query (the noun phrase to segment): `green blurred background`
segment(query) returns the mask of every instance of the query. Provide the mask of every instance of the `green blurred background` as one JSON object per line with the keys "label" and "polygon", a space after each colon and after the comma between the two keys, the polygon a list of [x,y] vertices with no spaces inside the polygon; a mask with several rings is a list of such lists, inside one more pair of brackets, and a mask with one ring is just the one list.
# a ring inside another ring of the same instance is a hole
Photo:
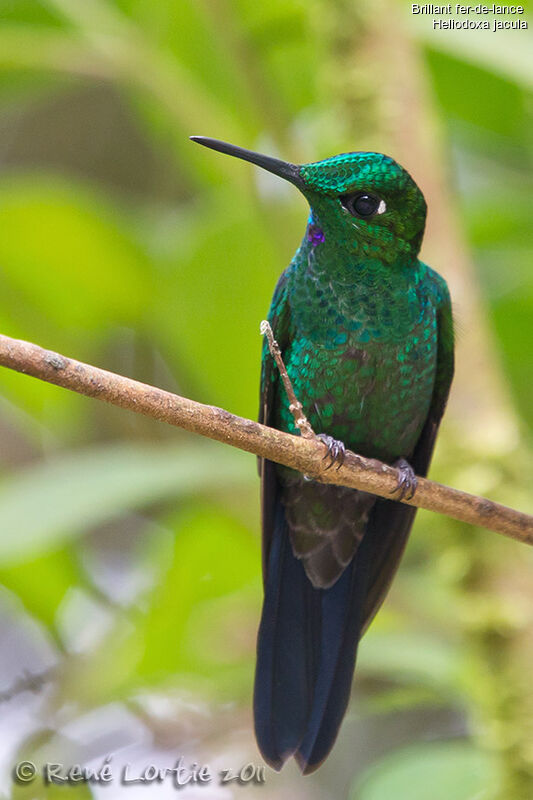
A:
{"label": "green blurred background", "polygon": [[[533,64],[530,32],[432,31],[431,16],[414,17],[407,3],[391,0],[156,0],[0,0],[0,331],[255,419],[260,351],[259,323],[266,313],[275,281],[299,243],[308,213],[301,196],[269,175],[190,144],[188,134],[206,134],[302,163],[352,149],[384,150],[408,167],[428,198],[430,215],[423,255],[451,284],[458,326],[458,372],[431,475],[438,480],[531,511],[532,347],[533,273],[531,269]],[[176,757],[209,764],[212,770],[262,764],[251,733],[251,689],[261,592],[257,478],[253,457],[5,370],[0,373],[0,795],[37,800],[61,795],[134,800],[144,787],[119,784],[121,764],[172,766]],[[361,645],[352,703],[333,754],[319,772],[303,780],[292,763],[279,775],[267,770],[265,785],[232,783],[182,790],[181,797],[388,800],[530,800],[533,795],[533,696],[529,679],[533,654],[532,556],[525,546],[429,513],[420,512],[404,562],[389,598]],[[10,772],[17,759],[99,765],[112,753],[116,779],[108,786],[47,787],[14,785]],[[177,792],[166,782],[144,789],[163,800]]]}

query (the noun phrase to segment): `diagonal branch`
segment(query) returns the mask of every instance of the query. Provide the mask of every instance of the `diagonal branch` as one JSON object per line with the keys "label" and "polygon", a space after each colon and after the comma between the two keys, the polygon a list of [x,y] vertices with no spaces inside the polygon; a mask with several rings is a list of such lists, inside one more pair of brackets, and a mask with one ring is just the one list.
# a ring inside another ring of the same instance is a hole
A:
{"label": "diagonal branch", "polygon": [[[232,414],[220,408],[203,404],[60,355],[31,343],[0,335],[0,365],[90,397],[96,398],[244,450],[312,476],[318,481],[356,488],[390,499],[397,487],[397,470],[380,462],[347,452],[344,464],[334,471],[325,471],[323,443],[318,440],[294,436]],[[491,501],[419,477],[415,497],[400,502],[441,513],[458,520],[484,527],[528,544],[533,544],[533,517]]]}

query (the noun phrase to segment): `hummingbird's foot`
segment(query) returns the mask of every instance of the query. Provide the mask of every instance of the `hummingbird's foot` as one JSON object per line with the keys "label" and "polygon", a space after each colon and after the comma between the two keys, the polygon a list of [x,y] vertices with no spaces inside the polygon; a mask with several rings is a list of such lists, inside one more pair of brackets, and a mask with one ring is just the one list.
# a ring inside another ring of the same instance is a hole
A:
{"label": "hummingbird's foot", "polygon": [[329,459],[329,463],[325,468],[326,470],[331,468],[337,462],[337,471],[343,464],[345,459],[346,451],[344,443],[324,433],[317,434],[317,438],[325,444],[327,449],[325,454],[323,460]]}
{"label": "hummingbird's foot", "polygon": [[398,470],[398,482],[396,487],[392,493],[399,492],[399,496],[397,499],[401,500],[406,499],[410,500],[414,495],[418,484],[418,480],[412,467],[404,458],[399,458],[392,466]]}

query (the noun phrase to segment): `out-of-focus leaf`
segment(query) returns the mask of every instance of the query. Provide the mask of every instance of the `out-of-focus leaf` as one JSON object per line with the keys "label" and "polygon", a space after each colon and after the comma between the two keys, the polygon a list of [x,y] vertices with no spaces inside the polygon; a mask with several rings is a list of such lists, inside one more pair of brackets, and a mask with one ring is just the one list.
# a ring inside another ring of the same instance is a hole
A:
{"label": "out-of-focus leaf", "polygon": [[176,519],[176,535],[173,559],[161,584],[155,589],[145,621],[145,651],[140,668],[143,675],[164,678],[179,671],[221,679],[224,672],[244,664],[251,665],[259,606],[260,584],[260,557],[257,539],[239,523],[216,509],[192,510]]}
{"label": "out-of-focus leaf", "polygon": [[468,740],[419,745],[394,752],[372,765],[366,774],[355,780],[349,800],[428,800],[476,800],[489,800],[496,784],[497,776],[495,765],[488,754],[474,747]]}
{"label": "out-of-focus leaf", "polygon": [[[35,341],[42,345],[88,360],[95,360],[97,349],[119,325],[134,325],[150,303],[150,286],[146,259],[140,246],[136,243],[133,230],[110,204],[104,205],[98,197],[79,184],[70,184],[63,180],[25,177],[3,181],[0,187],[0,215],[2,222],[0,241],[0,258],[3,300],[0,310],[0,325],[3,333]],[[78,399],[71,394],[38,382],[30,382],[4,370],[0,378],[3,392],[26,411],[48,423],[57,431],[70,430],[83,415]]]}
{"label": "out-of-focus leaf", "polygon": [[226,190],[207,202],[195,222],[195,228],[185,233],[175,252],[170,256],[158,282],[160,300],[157,304],[158,313],[154,323],[160,330],[161,349],[172,356],[189,378],[196,398],[204,402],[214,402],[235,412],[249,416],[256,414],[261,346],[259,323],[266,315],[277,276],[290,260],[290,250],[285,259],[279,248],[279,231],[270,231],[245,198],[233,197]]}
{"label": "out-of-focus leaf", "polygon": [[434,710],[441,706],[449,707],[449,698],[445,696],[436,688],[431,689],[413,684],[408,687],[393,688],[370,694],[362,701],[362,707],[372,713],[388,714],[395,712],[420,708],[428,708]]}
{"label": "out-of-focus leaf", "polygon": [[[69,33],[51,25],[21,24],[7,22],[4,17],[4,9],[2,9],[2,25],[0,29],[0,85],[6,92],[9,84],[17,83],[19,89],[54,85],[54,73],[59,72],[89,74],[95,77],[99,75],[105,77],[108,71],[105,64],[96,58],[93,51]],[[27,69],[21,81],[19,73],[14,81],[11,71]]]}
{"label": "out-of-focus leaf", "polygon": [[[527,272],[522,263],[516,263],[512,251],[529,248],[533,242],[533,233],[530,222],[533,211],[533,202],[528,185],[527,176],[518,176],[509,170],[492,170],[487,158],[478,167],[486,169],[491,177],[484,180],[482,185],[471,187],[464,204],[472,245],[477,248],[504,247],[505,251],[501,253],[500,265],[505,262],[514,264],[512,272],[508,269],[500,271],[500,281],[502,285],[514,277],[514,271],[518,272],[518,277],[526,276],[531,278],[531,271]],[[501,203],[497,216],[493,213],[494,198],[490,193],[494,186],[494,178],[502,180],[497,192]]]}
{"label": "out-of-focus leaf", "polygon": [[94,448],[73,455],[59,456],[52,460],[24,470],[6,479],[0,487],[0,564],[5,565],[32,558],[85,531],[90,527],[114,518],[126,511],[137,509],[158,501],[247,482],[254,473],[253,461],[240,452],[209,443],[202,443],[193,448],[189,442],[181,445],[147,446],[113,446]]}
{"label": "out-of-focus leaf", "polygon": [[5,3],[2,4],[2,22],[9,24],[11,20],[17,23],[29,24],[39,27],[47,27],[58,23],[52,13],[50,13],[42,3],[37,5],[31,0],[17,0],[17,4]]}
{"label": "out-of-focus leaf", "polygon": [[80,582],[80,572],[70,550],[66,548],[47,553],[37,558],[31,558],[24,562],[8,566],[0,567],[0,583],[13,592],[19,597],[27,611],[50,627],[53,623],[57,609],[68,589]]}
{"label": "out-of-focus leaf", "polygon": [[443,640],[435,637],[409,632],[376,632],[371,629],[361,643],[358,659],[358,672],[382,677],[396,681],[414,682],[421,683],[431,687],[439,687],[443,690],[452,690],[456,676],[455,650]]}
{"label": "out-of-focus leaf", "polygon": [[533,405],[531,401],[531,380],[533,373],[533,354],[530,338],[526,331],[530,330],[533,315],[533,281],[529,287],[522,287],[499,300],[494,307],[495,326],[500,338],[505,358],[505,365],[520,409],[526,421],[533,429]]}
{"label": "out-of-focus leaf", "polygon": [[147,298],[148,284],[145,259],[140,248],[134,244],[132,231],[127,229],[109,207],[104,209],[99,201],[87,191],[64,182],[21,179],[4,183],[0,190],[0,213],[2,217],[2,234],[0,238],[0,260],[3,276],[13,297],[16,292],[18,301],[10,310],[16,326],[35,316],[62,328],[80,327],[89,330],[106,323],[110,318],[123,323],[136,318]]}
{"label": "out-of-focus leaf", "polygon": [[[431,47],[502,76],[524,87],[531,87],[533,83],[532,57],[533,41],[529,30],[514,31],[458,30],[433,29],[431,19],[426,15],[409,15],[412,29],[419,39]],[[490,16],[489,23],[495,18]],[[486,44],[490,38],[490,47]],[[521,15],[518,19],[525,19]]]}
{"label": "out-of-focus leaf", "polygon": [[[428,58],[436,94],[440,104],[451,118],[466,121],[476,129],[486,129],[507,138],[506,144],[510,147],[518,142],[526,144],[528,135],[527,116],[527,93],[511,78],[499,75],[489,69],[474,65],[437,51],[429,51]],[[471,39],[461,39],[469,44]],[[456,91],[459,84],[462,91]],[[530,76],[533,71],[530,64]]]}

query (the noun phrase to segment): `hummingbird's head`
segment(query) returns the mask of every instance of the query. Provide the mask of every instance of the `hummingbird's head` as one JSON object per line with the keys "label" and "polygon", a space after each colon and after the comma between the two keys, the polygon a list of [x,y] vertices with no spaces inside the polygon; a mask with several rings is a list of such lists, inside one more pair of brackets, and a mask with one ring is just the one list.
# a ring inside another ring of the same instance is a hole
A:
{"label": "hummingbird's head", "polygon": [[421,246],[426,216],[426,204],[422,193],[407,171],[391,158],[380,153],[364,152],[347,153],[309,164],[297,165],[237,147],[217,140],[196,136],[191,139],[215,150],[247,160],[293,183],[306,196],[311,208],[311,235],[315,244],[329,239],[353,253],[365,258],[392,262],[405,255],[416,256]]}
{"label": "hummingbird's head", "polygon": [[301,166],[298,171],[303,184],[299,187],[310,203],[313,220],[324,232],[324,236],[331,235],[365,257],[391,261],[401,254],[417,254],[421,244],[426,220],[426,203],[420,190],[408,173],[391,158],[380,153],[364,152],[352,152]]}

